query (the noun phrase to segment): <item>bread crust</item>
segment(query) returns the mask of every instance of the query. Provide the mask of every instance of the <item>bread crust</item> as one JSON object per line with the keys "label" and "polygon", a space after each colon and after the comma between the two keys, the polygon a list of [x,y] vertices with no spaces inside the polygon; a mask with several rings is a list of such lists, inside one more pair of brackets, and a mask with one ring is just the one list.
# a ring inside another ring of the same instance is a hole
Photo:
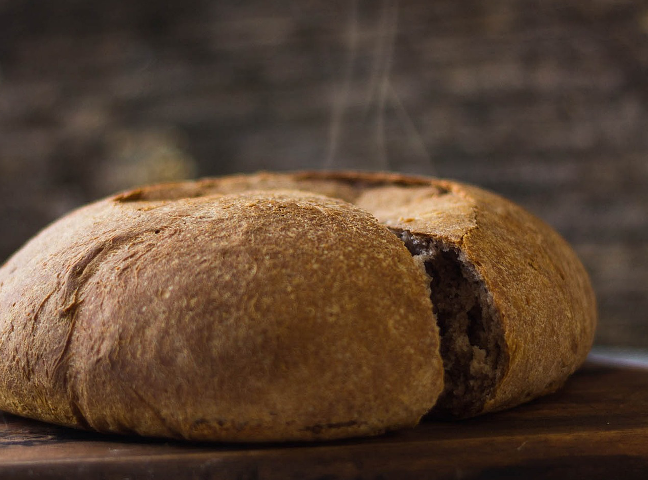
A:
{"label": "bread crust", "polygon": [[423,270],[413,263],[404,245],[369,214],[346,203],[321,196],[288,191],[206,196],[165,201],[137,201],[112,198],[81,209],[52,225],[25,246],[0,271],[0,408],[14,413],[55,423],[100,431],[201,440],[248,441],[328,439],[373,434],[416,424],[432,405],[442,388],[438,339]]}
{"label": "bread crust", "polygon": [[[484,399],[484,407],[474,414],[500,410],[557,390],[584,361],[593,343],[597,319],[596,300],[587,272],[571,247],[557,232],[537,217],[501,196],[467,184],[434,178],[387,173],[351,172],[300,172],[284,174],[264,173],[203,180],[191,185],[199,192],[237,192],[253,189],[289,188],[319,193],[346,200],[373,214],[383,225],[395,230],[407,230],[413,234],[428,237],[462,252],[463,259],[470,264],[488,291],[492,308],[501,324],[504,337],[501,354],[501,373],[491,395]],[[185,188],[186,184],[177,184],[177,188]]]}
{"label": "bread crust", "polygon": [[[587,274],[572,249],[552,228],[521,208],[492,193],[456,182],[395,174],[302,172],[298,173],[244,175],[146,187],[125,192],[76,211],[51,225],[0,268],[0,409],[56,423],[101,431],[194,439],[245,441],[325,439],[374,434],[415,423],[434,403],[443,387],[438,335],[424,273],[390,229],[424,236],[458,250],[484,285],[503,334],[500,376],[478,413],[503,409],[557,389],[585,358],[592,344],[596,320],[595,300]],[[276,272],[297,272],[291,283]],[[288,294],[288,285],[302,294]]]}

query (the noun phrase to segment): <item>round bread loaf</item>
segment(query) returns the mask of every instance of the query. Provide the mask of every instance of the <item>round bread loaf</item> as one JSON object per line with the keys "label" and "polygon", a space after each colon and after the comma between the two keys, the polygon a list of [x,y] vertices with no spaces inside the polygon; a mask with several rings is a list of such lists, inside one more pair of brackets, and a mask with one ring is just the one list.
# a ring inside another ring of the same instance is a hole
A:
{"label": "round bread loaf", "polygon": [[592,343],[596,319],[594,298],[588,277],[573,251],[550,227],[507,200],[477,188],[441,180],[385,174],[335,173],[249,175],[146,187],[111,197],[73,212],[41,232],[0,268],[0,410],[56,423],[99,431],[202,440],[239,441],[326,439],[373,434],[416,424],[425,412],[463,417],[506,408],[557,389],[584,359]]}

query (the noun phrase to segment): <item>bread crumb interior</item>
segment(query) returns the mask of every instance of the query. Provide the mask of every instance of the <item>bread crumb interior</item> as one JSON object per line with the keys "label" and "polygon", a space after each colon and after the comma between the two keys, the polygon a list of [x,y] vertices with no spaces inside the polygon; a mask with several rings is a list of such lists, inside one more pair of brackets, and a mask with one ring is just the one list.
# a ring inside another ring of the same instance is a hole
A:
{"label": "bread crumb interior", "polygon": [[405,244],[413,256],[423,264],[430,281],[430,295],[441,338],[440,349],[444,365],[444,390],[433,410],[436,415],[466,417],[479,413],[492,392],[500,374],[500,356],[503,334],[490,298],[472,265],[462,259],[459,250],[444,245],[428,237],[412,235],[409,231],[394,231]]}

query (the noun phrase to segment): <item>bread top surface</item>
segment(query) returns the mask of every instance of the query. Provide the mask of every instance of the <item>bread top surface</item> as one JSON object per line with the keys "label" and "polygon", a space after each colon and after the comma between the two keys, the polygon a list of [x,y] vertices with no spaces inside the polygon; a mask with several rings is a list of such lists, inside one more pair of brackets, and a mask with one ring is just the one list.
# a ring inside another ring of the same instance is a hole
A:
{"label": "bread top surface", "polygon": [[462,259],[472,266],[489,293],[492,309],[502,326],[504,342],[501,354],[502,372],[492,396],[485,401],[483,412],[499,410],[555,390],[582,364],[593,342],[597,318],[595,297],[586,271],[573,250],[557,232],[532,214],[500,196],[476,187],[445,180],[388,173],[342,172],[301,172],[284,174],[266,173],[219,178],[139,189],[119,195],[120,201],[145,201],[177,196],[201,196],[255,190],[292,189],[318,193],[350,202],[369,212],[389,228],[429,237],[447,246],[456,247],[462,252]]}
{"label": "bread top surface", "polygon": [[424,273],[401,242],[366,212],[341,201],[309,193],[290,191],[230,193],[225,188],[222,193],[147,200],[118,196],[87,206],[61,219],[33,239],[0,269],[0,402],[7,411],[44,420],[103,431],[214,440],[278,440],[332,438],[371,434],[414,424],[433,405],[442,388],[442,366],[438,351],[438,339]]}

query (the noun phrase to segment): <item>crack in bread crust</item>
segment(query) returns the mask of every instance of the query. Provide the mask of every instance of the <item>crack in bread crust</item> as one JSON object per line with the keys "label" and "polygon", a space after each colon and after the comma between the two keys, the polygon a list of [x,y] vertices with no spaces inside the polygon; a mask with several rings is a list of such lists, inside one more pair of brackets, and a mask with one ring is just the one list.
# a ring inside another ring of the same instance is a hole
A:
{"label": "crack in bread crust", "polygon": [[430,281],[430,295],[441,338],[441,355],[444,361],[444,391],[434,407],[435,414],[442,416],[468,417],[477,414],[483,410],[484,405],[491,396],[504,368],[502,352],[503,336],[497,314],[489,307],[488,296],[482,281],[475,273],[473,266],[462,261],[460,251],[455,247],[449,247],[429,237],[412,235],[410,231],[392,230],[403,241],[414,258],[423,264]]}

